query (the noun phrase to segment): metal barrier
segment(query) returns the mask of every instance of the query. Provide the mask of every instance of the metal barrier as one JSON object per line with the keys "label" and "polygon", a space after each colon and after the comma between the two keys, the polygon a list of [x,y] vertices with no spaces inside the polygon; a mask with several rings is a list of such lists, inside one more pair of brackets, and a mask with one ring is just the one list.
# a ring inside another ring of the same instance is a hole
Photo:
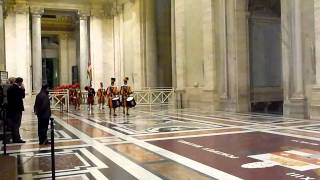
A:
{"label": "metal barrier", "polygon": [[174,88],[145,88],[141,90],[134,91],[133,97],[134,97],[137,104],[138,105],[174,105],[175,96],[175,92]]}
{"label": "metal barrier", "polygon": [[51,134],[50,132],[51,136],[51,164],[52,178],[50,179],[55,180],[55,151],[54,136],[54,119],[52,118],[50,118],[50,122]]}
{"label": "metal barrier", "polygon": [[82,92],[81,93],[81,104],[87,104],[88,92],[86,91]]}
{"label": "metal barrier", "polygon": [[49,96],[51,109],[54,110],[60,110],[60,112],[67,111],[69,111],[69,90],[65,90],[61,91],[49,91]]}
{"label": "metal barrier", "polygon": [[[132,96],[134,97],[137,104],[138,105],[175,105],[175,89],[173,88],[142,88],[144,89],[134,91],[133,95]],[[87,104],[87,100],[88,94],[85,90],[84,92],[81,92],[81,104]]]}
{"label": "metal barrier", "polygon": [[0,109],[0,114],[1,118],[3,121],[3,149],[4,155],[7,155],[7,108],[4,106],[3,105]]}

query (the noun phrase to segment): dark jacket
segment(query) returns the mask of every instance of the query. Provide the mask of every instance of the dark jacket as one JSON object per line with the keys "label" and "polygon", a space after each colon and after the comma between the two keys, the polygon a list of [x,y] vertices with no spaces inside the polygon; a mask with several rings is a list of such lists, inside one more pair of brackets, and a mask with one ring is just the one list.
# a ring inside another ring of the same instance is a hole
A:
{"label": "dark jacket", "polygon": [[21,87],[20,88],[17,84],[13,84],[13,85],[9,87],[7,91],[8,109],[9,112],[20,112],[24,111],[24,107],[23,100],[25,97],[25,89]]}
{"label": "dark jacket", "polygon": [[34,111],[38,118],[49,119],[51,115],[50,103],[49,96],[45,90],[42,90],[36,97],[35,103],[34,106]]}

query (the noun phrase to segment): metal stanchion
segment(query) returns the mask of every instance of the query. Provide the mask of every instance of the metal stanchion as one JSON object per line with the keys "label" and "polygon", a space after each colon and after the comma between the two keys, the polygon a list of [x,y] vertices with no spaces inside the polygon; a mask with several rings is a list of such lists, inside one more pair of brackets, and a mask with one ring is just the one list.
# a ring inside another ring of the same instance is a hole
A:
{"label": "metal stanchion", "polygon": [[4,151],[4,155],[7,155],[7,146],[6,148],[7,142],[7,137],[6,135],[7,131],[6,133],[7,125],[7,116],[6,109],[3,105],[2,109],[3,123],[3,139],[4,149],[3,147]]}
{"label": "metal stanchion", "polygon": [[52,176],[52,180],[55,180],[55,153],[54,149],[55,151],[54,144],[54,118],[50,118],[51,135],[51,166]]}

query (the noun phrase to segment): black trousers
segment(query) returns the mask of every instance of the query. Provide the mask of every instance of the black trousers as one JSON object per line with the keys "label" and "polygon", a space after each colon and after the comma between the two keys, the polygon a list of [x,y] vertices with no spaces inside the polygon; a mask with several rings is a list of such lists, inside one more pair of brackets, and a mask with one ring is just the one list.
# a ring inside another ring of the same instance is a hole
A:
{"label": "black trousers", "polygon": [[19,131],[21,124],[22,115],[22,111],[16,112],[12,112],[8,111],[7,115],[8,127],[11,129],[13,142],[21,140],[20,132]]}
{"label": "black trousers", "polygon": [[49,122],[49,118],[38,117],[38,132],[39,142],[40,144],[44,143],[47,139],[47,134]]}

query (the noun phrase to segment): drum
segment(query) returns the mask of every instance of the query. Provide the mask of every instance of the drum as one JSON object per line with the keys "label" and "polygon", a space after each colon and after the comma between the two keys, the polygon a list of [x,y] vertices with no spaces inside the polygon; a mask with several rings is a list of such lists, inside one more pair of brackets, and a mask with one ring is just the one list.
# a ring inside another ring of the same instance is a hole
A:
{"label": "drum", "polygon": [[119,97],[116,97],[112,99],[112,107],[115,108],[120,107],[120,101]]}
{"label": "drum", "polygon": [[130,109],[131,108],[136,106],[136,103],[133,97],[128,97],[126,101],[127,101],[127,105]]}

